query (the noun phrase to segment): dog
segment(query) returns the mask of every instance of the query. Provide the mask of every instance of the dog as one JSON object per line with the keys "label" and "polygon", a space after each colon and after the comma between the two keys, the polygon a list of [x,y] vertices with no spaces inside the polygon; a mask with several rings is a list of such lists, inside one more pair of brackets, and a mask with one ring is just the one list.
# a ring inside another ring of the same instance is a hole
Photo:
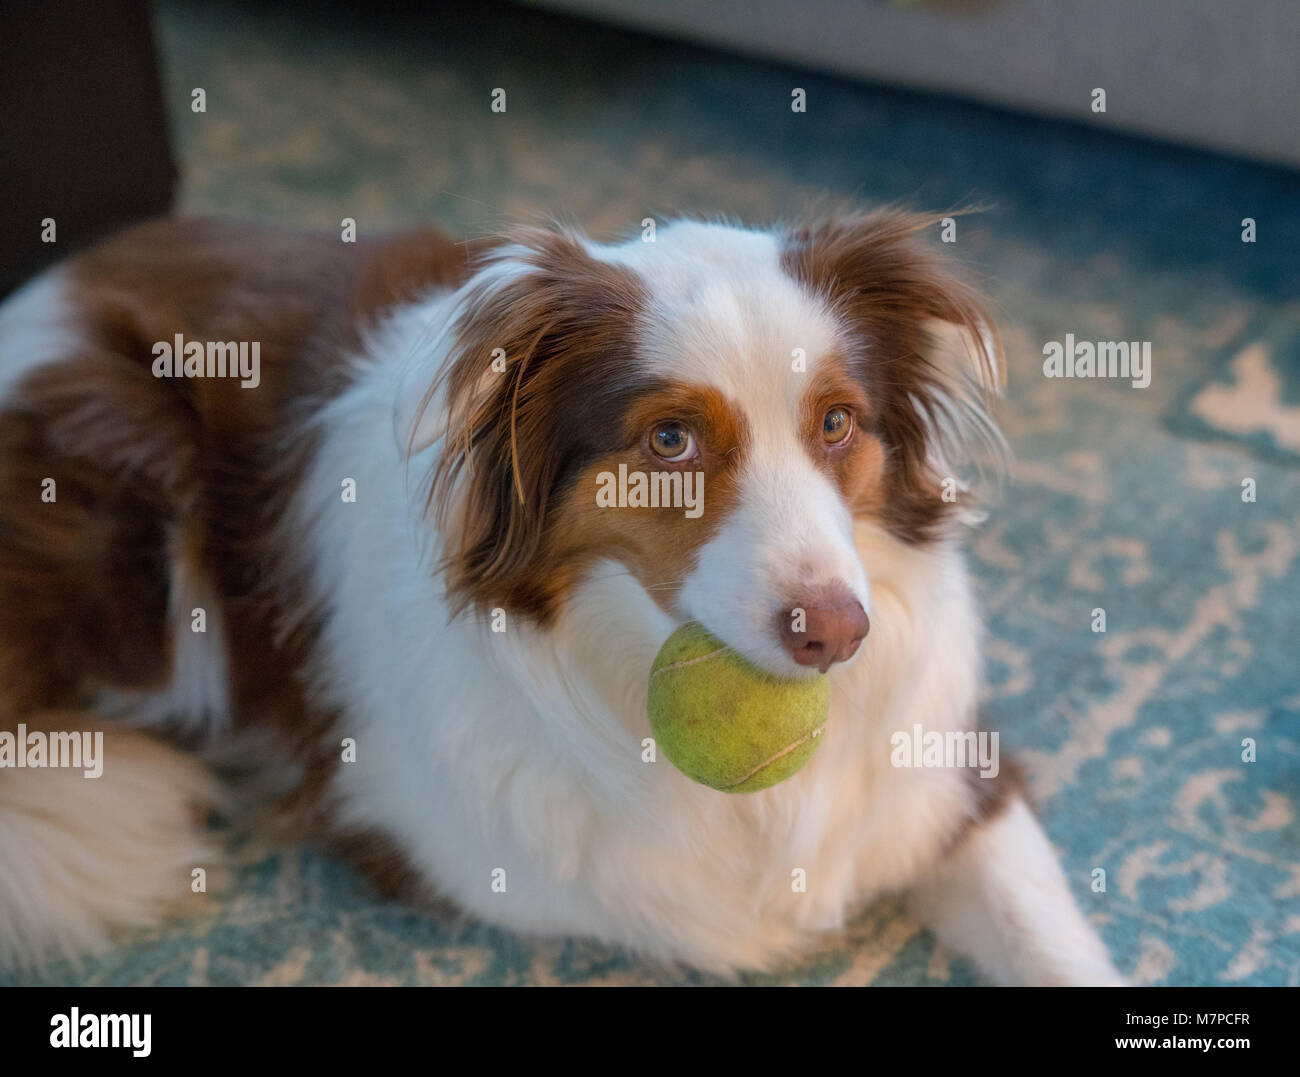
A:
{"label": "dog", "polygon": [[[170,219],[140,224],[44,272],[0,307],[0,720],[14,749],[62,734],[102,732],[102,774],[35,765],[0,768],[0,965],[20,966],[101,946],[116,930],[153,924],[191,894],[191,875],[217,857],[205,821],[228,794],[202,753],[260,731],[295,767],[278,816],[349,858],[387,895],[447,900],[471,915],[526,935],[589,937],[652,960],[723,975],[779,967],[881,895],[902,895],[919,920],[996,984],[1120,984],[1010,766],[900,766],[892,746],[915,729],[961,740],[977,730],[982,628],[961,540],[980,515],[981,468],[1003,445],[988,408],[1004,370],[997,336],[979,298],[922,239],[941,218],[889,209],[758,230],[682,219],[626,242],[599,245],[570,227],[520,228],[497,240],[458,243],[428,228],[357,242],[225,222]],[[755,666],[781,677],[829,677],[827,740],[795,776],[761,792],[729,795],[692,782],[656,752],[647,717],[647,674],[666,637],[694,620]],[[698,475],[703,509],[598,502],[602,474]]]}

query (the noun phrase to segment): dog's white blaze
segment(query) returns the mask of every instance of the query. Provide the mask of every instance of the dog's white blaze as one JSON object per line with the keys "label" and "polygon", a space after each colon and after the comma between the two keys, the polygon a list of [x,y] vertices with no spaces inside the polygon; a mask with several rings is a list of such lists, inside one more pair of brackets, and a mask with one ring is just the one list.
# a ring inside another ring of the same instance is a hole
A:
{"label": "dog's white blaze", "polygon": [[684,615],[696,619],[755,662],[780,673],[807,675],[783,649],[776,631],[777,617],[811,591],[838,582],[849,588],[866,610],[871,608],[867,576],[852,544],[852,520],[834,484],[813,465],[798,427],[805,394],[820,365],[843,340],[840,326],[822,301],[809,294],[780,267],[781,248],[773,235],[682,221],[660,230],[656,243],[635,242],[596,253],[642,272],[651,295],[642,344],[647,367],[686,383],[716,387],[746,419],[752,436],[741,465],[739,498],[716,535],[699,552],[697,563],[682,587],[679,600]]}
{"label": "dog's white blaze", "polygon": [[696,565],[683,584],[679,600],[685,615],[702,623],[756,663],[777,672],[807,676],[810,671],[795,664],[782,647],[777,630],[778,619],[814,588],[841,581],[870,613],[870,596],[866,573],[852,543],[852,520],[831,482],[801,457],[801,444],[758,446],[744,465],[740,498],[717,533],[700,549]]}

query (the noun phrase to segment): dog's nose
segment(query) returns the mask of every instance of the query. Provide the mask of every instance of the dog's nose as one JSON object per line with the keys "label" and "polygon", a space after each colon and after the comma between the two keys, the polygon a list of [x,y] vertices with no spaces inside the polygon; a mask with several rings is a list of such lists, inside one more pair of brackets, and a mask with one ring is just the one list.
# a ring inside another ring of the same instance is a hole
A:
{"label": "dog's nose", "polygon": [[796,663],[806,666],[817,666],[824,674],[833,662],[847,661],[854,655],[870,628],[869,619],[861,604],[844,588],[835,588],[794,602],[781,615],[780,634],[783,645]]}

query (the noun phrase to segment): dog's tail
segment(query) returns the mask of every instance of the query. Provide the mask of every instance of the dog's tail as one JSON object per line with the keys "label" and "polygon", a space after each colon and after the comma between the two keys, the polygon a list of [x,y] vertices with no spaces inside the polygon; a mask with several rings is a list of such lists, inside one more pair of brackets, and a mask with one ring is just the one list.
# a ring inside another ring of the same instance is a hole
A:
{"label": "dog's tail", "polygon": [[105,947],[115,929],[156,926],[171,910],[200,901],[205,888],[198,885],[215,866],[216,843],[205,825],[208,811],[223,801],[220,785],[195,756],[173,747],[152,735],[79,712],[49,712],[0,722],[0,946],[0,970],[28,969],[55,957],[73,957]]}

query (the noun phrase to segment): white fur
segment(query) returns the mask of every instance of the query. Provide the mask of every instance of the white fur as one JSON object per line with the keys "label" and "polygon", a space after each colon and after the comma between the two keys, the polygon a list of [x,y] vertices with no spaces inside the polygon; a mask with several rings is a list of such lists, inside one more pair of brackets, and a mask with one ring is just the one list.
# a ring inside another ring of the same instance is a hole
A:
{"label": "white fur", "polygon": [[1123,984],[1098,938],[1075,905],[1055,853],[1041,827],[1023,800],[1017,798],[1005,813],[978,831],[953,854],[935,878],[919,887],[913,897],[913,910],[933,928],[940,939],[975,959],[988,977],[1000,984],[1018,984],[1116,986]]}
{"label": "white fur", "polygon": [[[215,842],[203,826],[202,811],[221,800],[217,787],[196,757],[164,745],[143,732],[110,727],[104,733],[104,768],[100,778],[86,778],[80,769],[7,769],[0,772],[0,968],[30,966],[55,954],[72,957],[105,947],[113,929],[153,927],[167,911],[199,902],[190,885],[195,867],[211,873],[218,866]],[[50,730],[95,728],[82,715],[47,715]]]}
{"label": "white fur", "polygon": [[[707,547],[683,587],[679,619],[665,615],[620,564],[597,564],[548,632],[508,619],[503,633],[472,617],[449,618],[408,477],[426,469],[437,442],[409,463],[388,430],[406,378],[403,361],[381,362],[318,419],[326,441],[300,499],[295,531],[312,536],[314,586],[331,607],[316,675],[321,700],[347,715],[341,734],[357,738],[357,762],[341,768],[338,783],[345,820],[391,833],[435,886],[479,917],[525,932],[595,936],[651,956],[718,971],[771,966],[819,932],[839,929],[856,909],[877,895],[908,888],[932,876],[948,839],[973,810],[971,786],[958,770],[897,770],[889,764],[889,735],[923,721],[928,731],[971,728],[980,680],[980,625],[962,558],[953,546],[916,550],[849,516],[827,482],[803,459],[790,414],[801,384],[790,372],[790,349],[804,346],[811,367],[835,340],[833,320],[778,272],[774,241],[759,234],[684,224],[661,232],[657,243],[594,252],[636,268],[650,284],[653,304],[642,353],[672,376],[719,385],[743,408],[757,435],[737,510]],[[679,621],[696,616],[734,646],[774,669],[794,670],[770,636],[770,620],[793,582],[842,579],[871,607],[873,627],[856,661],[831,668],[830,743],[793,779],[755,795],[727,797],[692,783],[664,761],[644,763],[647,673],[658,647]],[[382,333],[389,355],[406,357],[453,304],[437,298],[392,320]],[[1079,962],[991,964],[1027,982],[1096,973],[1097,964]],[[336,490],[344,475],[358,479],[358,505],[340,504]],[[1091,954],[1100,946],[1084,928],[1073,942]],[[791,887],[796,868],[807,874],[806,893]],[[1077,918],[1060,889],[1050,895]]]}

